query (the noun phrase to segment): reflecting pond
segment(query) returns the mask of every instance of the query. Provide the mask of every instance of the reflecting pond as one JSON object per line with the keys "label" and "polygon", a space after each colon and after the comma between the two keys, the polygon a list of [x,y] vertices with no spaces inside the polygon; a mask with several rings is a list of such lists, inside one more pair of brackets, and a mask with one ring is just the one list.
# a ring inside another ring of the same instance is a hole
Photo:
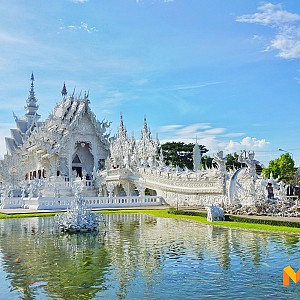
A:
{"label": "reflecting pond", "polygon": [[157,218],[144,214],[107,214],[107,226],[98,233],[72,234],[62,234],[54,229],[53,218],[29,218],[0,220],[0,299],[131,299],[283,299],[299,299],[300,283],[296,284],[292,280],[289,287],[282,286],[282,269],[289,264],[295,271],[300,268],[299,235],[293,235],[231,229],[204,225],[186,220]]}

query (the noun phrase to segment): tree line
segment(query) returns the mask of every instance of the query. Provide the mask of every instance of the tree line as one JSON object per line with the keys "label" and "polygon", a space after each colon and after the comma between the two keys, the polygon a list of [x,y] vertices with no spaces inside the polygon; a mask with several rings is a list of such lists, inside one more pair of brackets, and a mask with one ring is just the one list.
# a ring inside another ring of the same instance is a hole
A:
{"label": "tree line", "polygon": [[[300,175],[298,170],[295,166],[295,162],[289,153],[285,153],[278,158],[270,161],[267,167],[262,168],[261,166],[257,165],[257,174],[263,173],[261,174],[266,178],[270,178],[272,173],[273,178],[278,178],[278,181],[282,181],[286,184],[290,184],[295,185],[299,183],[300,179]],[[191,143],[187,144],[182,142],[168,142],[161,145],[164,161],[168,166],[178,167],[182,168],[186,167],[191,170],[193,169],[193,151],[195,144]],[[239,155],[235,152],[236,153],[228,154],[226,156],[226,166],[227,170],[236,170],[244,166],[238,160]],[[209,151],[204,145],[199,145],[200,150],[202,155],[202,169],[210,168],[214,165],[212,164],[213,158],[205,154]]]}

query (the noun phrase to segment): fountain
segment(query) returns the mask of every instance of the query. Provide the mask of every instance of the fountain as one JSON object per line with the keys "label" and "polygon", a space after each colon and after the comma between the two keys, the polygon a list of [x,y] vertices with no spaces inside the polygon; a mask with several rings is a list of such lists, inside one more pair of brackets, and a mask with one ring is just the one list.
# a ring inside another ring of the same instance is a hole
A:
{"label": "fountain", "polygon": [[103,213],[96,213],[87,208],[84,198],[81,196],[82,186],[75,186],[75,198],[72,202],[71,207],[67,212],[62,214],[60,213],[55,216],[55,222],[60,230],[66,232],[81,232],[96,231],[98,228],[100,222],[106,225],[106,221]]}

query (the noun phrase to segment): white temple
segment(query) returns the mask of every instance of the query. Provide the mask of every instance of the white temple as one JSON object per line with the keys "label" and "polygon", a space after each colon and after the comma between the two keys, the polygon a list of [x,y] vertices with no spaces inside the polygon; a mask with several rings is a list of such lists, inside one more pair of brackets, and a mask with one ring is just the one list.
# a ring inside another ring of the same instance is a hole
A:
{"label": "white temple", "polygon": [[128,137],[121,113],[120,124],[115,137],[110,137],[110,122],[106,121],[98,122],[89,105],[89,96],[86,92],[83,96],[74,94],[67,96],[65,83],[62,90],[62,98],[47,119],[42,122],[38,113],[38,107],[34,89],[34,77],[32,73],[31,80],[31,86],[25,108],[26,114],[20,118],[14,115],[16,128],[10,130],[12,136],[6,139],[7,154],[0,162],[1,197],[0,208],[26,207],[40,209],[67,208],[74,197],[74,186],[80,184],[82,188],[82,194],[91,207],[135,206],[168,204],[172,206],[185,205],[203,205],[220,204],[238,201],[238,191],[241,187],[243,180],[250,180],[245,191],[249,190],[247,199],[252,202],[255,197],[253,190],[257,184],[253,174],[253,155],[249,153],[245,159],[248,166],[243,172],[227,173],[222,150],[216,154],[213,162],[215,167],[208,169],[201,169],[201,152],[196,141],[194,152],[194,170],[175,168],[164,164],[163,158],[158,138],[153,139],[145,117],[143,127],[140,138]]}

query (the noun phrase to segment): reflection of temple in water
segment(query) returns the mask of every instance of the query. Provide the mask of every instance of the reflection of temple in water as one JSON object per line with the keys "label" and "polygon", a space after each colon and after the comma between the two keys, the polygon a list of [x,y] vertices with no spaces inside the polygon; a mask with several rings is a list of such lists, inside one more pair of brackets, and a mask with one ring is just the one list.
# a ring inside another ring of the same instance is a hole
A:
{"label": "reflection of temple in water", "polygon": [[285,236],[249,231],[240,231],[233,229],[227,229],[199,224],[194,222],[175,219],[156,218],[143,214],[112,214],[107,216],[106,235],[96,234],[60,235],[53,228],[52,218],[36,218],[0,220],[0,241],[2,256],[1,261],[10,281],[13,290],[29,298],[34,296],[35,290],[30,287],[31,283],[38,281],[45,282],[45,286],[41,287],[44,293],[50,297],[66,299],[91,299],[101,295],[118,299],[128,298],[133,293],[133,286],[139,286],[134,292],[136,297],[150,295],[155,287],[176,274],[185,274],[204,272],[219,272],[225,279],[231,275],[229,271],[238,266],[258,266],[261,262],[269,258],[270,243],[285,244],[287,251],[292,250],[299,241],[299,237],[294,237],[289,239]]}

